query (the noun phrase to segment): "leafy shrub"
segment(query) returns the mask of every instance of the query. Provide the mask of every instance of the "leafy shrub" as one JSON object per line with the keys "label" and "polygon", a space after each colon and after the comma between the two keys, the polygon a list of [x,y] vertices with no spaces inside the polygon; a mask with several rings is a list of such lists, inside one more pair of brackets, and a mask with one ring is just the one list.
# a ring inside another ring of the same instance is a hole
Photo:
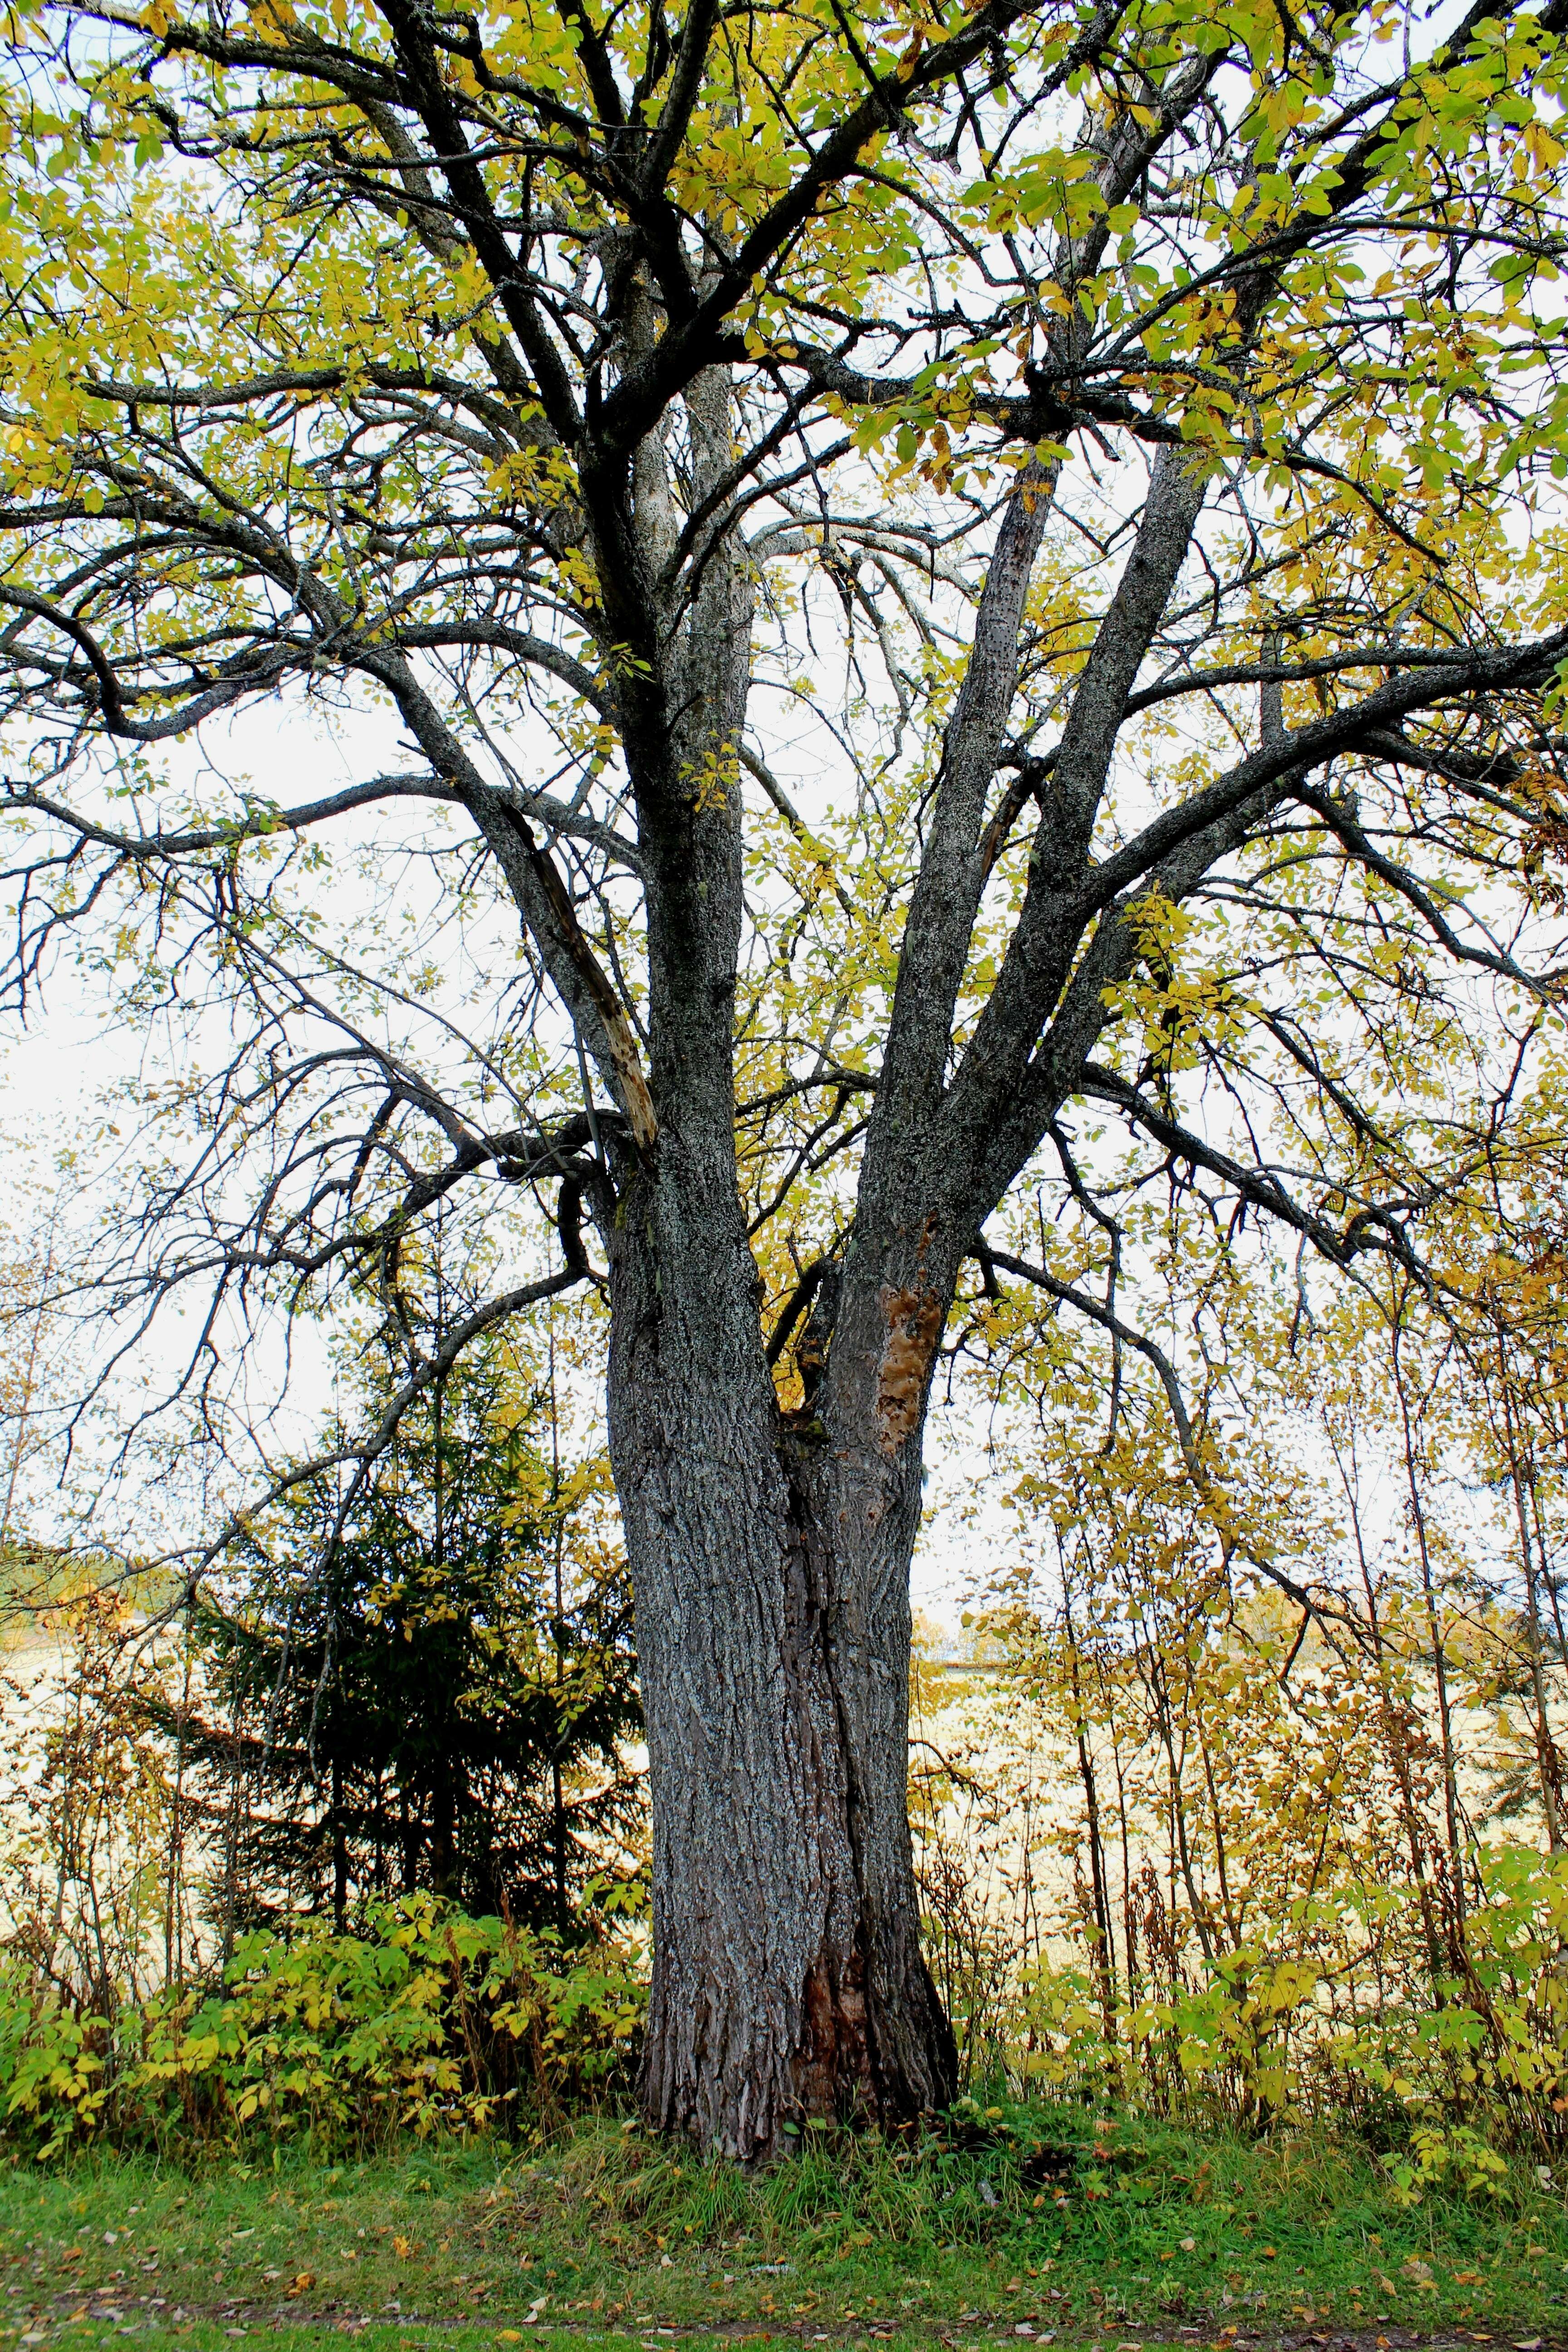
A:
{"label": "leafy shrub", "polygon": [[340,1934],[318,1920],[241,1938],[217,1985],[204,1993],[167,1990],[110,2017],[78,2013],[21,1958],[0,1966],[0,2128],[47,2157],[95,2132],[161,2143],[172,2132],[232,2146],[248,2136],[307,2133],[325,2146],[377,2144],[397,2130],[476,2132],[605,2090],[624,2074],[639,2032],[645,1998],[634,1940],[613,1933],[579,1953],[500,1919],[472,1919],[421,1894],[373,1908],[363,1934]]}
{"label": "leafy shrub", "polygon": [[1411,2198],[1447,2171],[1478,2189],[1502,2169],[1489,2138],[1547,2147],[1560,2139],[1568,2079],[1568,1982],[1562,1958],[1568,1937],[1568,1860],[1513,1847],[1479,1848],[1471,1858],[1481,1895],[1465,1918],[1452,1973],[1429,1988],[1387,1986],[1374,2009],[1345,2000],[1345,1980],[1397,1892],[1377,1888],[1298,1906],[1277,1943],[1261,1937],[1194,1970],[1173,1970],[1159,1989],[1108,2004],[1103,1980],[1088,1968],[1040,1965],[1026,1972],[1005,2027],[1009,2074],[1037,2095],[1114,2098],[1145,2109],[1198,2118],[1228,2116],[1257,2128],[1277,2118],[1356,2121],[1373,2113],[1396,2118],[1397,2182]]}

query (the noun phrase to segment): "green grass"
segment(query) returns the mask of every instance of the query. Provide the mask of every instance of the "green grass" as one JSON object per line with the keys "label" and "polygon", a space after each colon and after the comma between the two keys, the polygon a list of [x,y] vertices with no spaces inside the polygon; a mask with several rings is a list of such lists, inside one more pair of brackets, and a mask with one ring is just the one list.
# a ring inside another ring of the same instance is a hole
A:
{"label": "green grass", "polygon": [[1029,2326],[1060,2345],[1167,2346],[1354,2335],[1373,2348],[1378,2334],[1555,2340],[1568,2336],[1568,2220],[1562,2193],[1521,2165],[1495,2198],[1441,2188],[1404,2205],[1383,2167],[1354,2142],[1300,2133],[1253,2143],[1144,2120],[1039,2107],[991,2110],[973,2130],[904,2148],[871,2138],[811,2133],[800,2155],[756,2179],[693,2160],[611,2120],[584,2121],[540,2147],[422,2147],[364,2161],[328,2165],[286,2148],[247,2166],[216,2155],[181,2169],[146,2156],[85,2155],[45,2168],[22,2157],[0,2164],[0,2258],[5,2276],[0,2347],[98,2344],[122,2331],[172,2335],[196,2352],[231,2352],[247,2334],[300,2347],[354,2325],[375,2352],[495,2352],[496,2344],[658,2343],[660,2327],[701,2339],[771,2336],[831,2345],[980,2345]]}

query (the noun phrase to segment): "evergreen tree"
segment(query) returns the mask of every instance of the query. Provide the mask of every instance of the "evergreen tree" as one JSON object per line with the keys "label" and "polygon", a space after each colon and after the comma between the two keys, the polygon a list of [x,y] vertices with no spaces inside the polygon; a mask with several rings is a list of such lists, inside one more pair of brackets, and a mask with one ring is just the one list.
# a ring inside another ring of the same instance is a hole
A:
{"label": "evergreen tree", "polygon": [[[428,1887],[479,1913],[498,1911],[566,1932],[589,1879],[626,1874],[643,1818],[640,1786],[625,1756],[640,1726],[627,1594],[618,1559],[596,1536],[595,1507],[609,1483],[597,1461],[572,1469],[559,1459],[552,1387],[531,1384],[508,1340],[493,1336],[429,1387],[348,1509],[331,1474],[297,1488],[278,1541],[253,1543],[249,1588],[238,1601],[201,1602],[193,1629],[205,1660],[205,1706],[177,1729],[215,1845],[215,1906],[229,1927],[277,1909],[332,1907],[341,1922],[363,1897]],[[395,1366],[381,1351],[360,1365],[353,1410],[375,1409],[396,1384]]]}

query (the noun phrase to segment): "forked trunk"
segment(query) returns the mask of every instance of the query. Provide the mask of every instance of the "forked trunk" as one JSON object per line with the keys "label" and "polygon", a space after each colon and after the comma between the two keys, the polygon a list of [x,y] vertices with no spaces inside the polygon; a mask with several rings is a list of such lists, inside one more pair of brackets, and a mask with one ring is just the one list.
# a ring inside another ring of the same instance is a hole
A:
{"label": "forked trunk", "polygon": [[729,1168],[695,1168],[667,1129],[657,1170],[624,1195],[612,1247],[611,1443],[633,1573],[652,1782],[654,1973],[641,2091],[647,2122],[749,2161],[770,2158],[811,2117],[895,2122],[944,2104],[955,2088],[953,2040],[921,1956],[907,1810],[908,1569],[918,1510],[918,1467],[888,1491],[890,1464],[880,1459],[877,1500],[852,1497],[854,1450],[834,1448],[822,1422],[780,1416],[760,1337],[754,1271]]}

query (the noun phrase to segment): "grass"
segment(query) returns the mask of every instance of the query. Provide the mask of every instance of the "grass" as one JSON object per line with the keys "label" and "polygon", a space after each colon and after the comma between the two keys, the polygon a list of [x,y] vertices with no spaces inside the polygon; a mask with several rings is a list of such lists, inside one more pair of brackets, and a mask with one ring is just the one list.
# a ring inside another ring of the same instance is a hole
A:
{"label": "grass", "polygon": [[5,2275],[0,2347],[92,2346],[120,2332],[174,2334],[195,2352],[235,2352],[236,2339],[265,2330],[281,2352],[352,2326],[375,2352],[496,2352],[496,2347],[683,2338],[964,2347],[1032,2333],[1063,2345],[1155,2346],[1398,2340],[1402,2335],[1510,2344],[1568,2337],[1568,2215],[1558,2189],[1521,2166],[1493,2196],[1439,2187],[1405,2205],[1384,2168],[1359,2145],[1310,2133],[1248,2142],[1142,2119],[1035,2107],[989,2111],[970,2128],[910,2147],[813,2133],[798,2156],[757,2179],[684,2157],[612,2120],[586,2120],[541,2146],[425,2147],[361,2162],[326,2164],[285,2147],[256,2163],[215,2156],[186,2170],[145,2156],[87,2155],[45,2168],[22,2157],[0,2165],[0,2257]]}

